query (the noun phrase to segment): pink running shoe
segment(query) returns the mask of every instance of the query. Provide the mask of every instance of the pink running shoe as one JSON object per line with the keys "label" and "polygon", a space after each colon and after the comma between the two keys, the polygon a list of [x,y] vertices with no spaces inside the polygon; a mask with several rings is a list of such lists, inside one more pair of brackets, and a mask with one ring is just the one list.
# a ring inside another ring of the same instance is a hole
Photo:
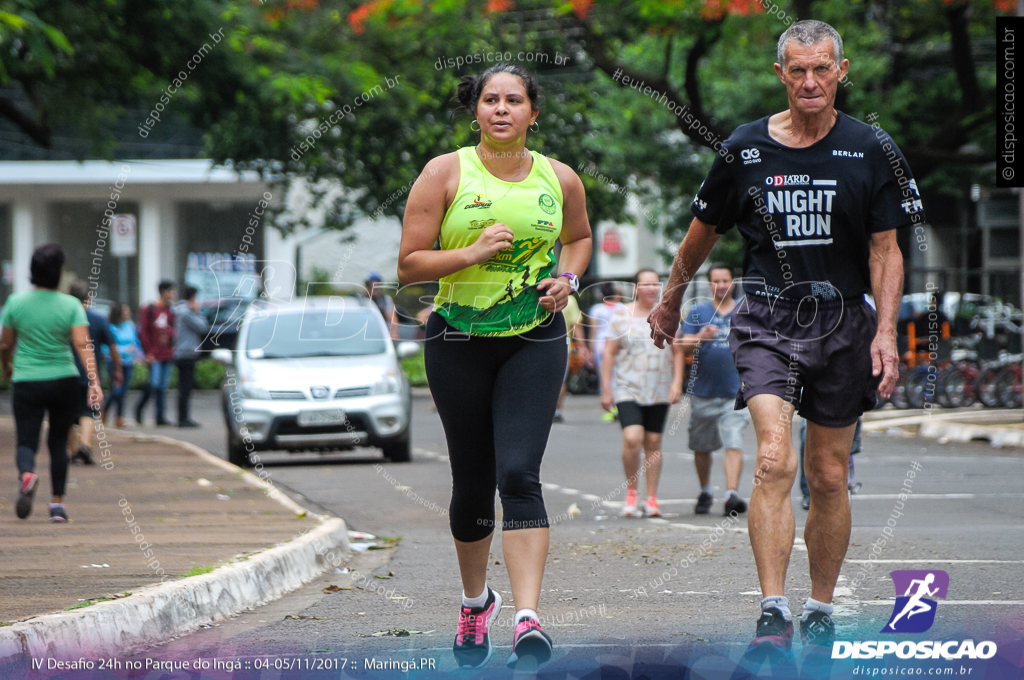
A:
{"label": "pink running shoe", "polygon": [[622,516],[627,517],[643,517],[643,509],[637,507],[638,496],[635,489],[629,488],[627,493],[622,512]]}
{"label": "pink running shoe", "polygon": [[488,630],[494,623],[500,612],[502,601],[500,594],[492,589],[488,588],[490,594],[484,606],[476,608],[461,607],[459,621],[453,649],[454,654],[460,667],[478,668],[487,663],[491,654],[491,644]]}
{"label": "pink running shoe", "polygon": [[35,491],[39,476],[34,473],[26,473],[20,484],[19,496],[16,503],[16,513],[18,518],[25,519],[30,515]]}
{"label": "pink running shoe", "polygon": [[537,620],[531,617],[525,617],[516,625],[513,640],[513,651],[508,660],[507,665],[514,668],[520,659],[527,656],[535,658],[538,665],[547,662],[552,654],[552,640],[541,628]]}

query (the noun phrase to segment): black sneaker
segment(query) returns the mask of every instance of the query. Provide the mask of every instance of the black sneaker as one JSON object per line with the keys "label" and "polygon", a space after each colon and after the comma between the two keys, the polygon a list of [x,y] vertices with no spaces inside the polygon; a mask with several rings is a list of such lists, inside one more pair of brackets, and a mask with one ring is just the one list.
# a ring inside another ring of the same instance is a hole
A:
{"label": "black sneaker", "polygon": [[833,661],[831,657],[835,639],[835,623],[829,615],[817,611],[812,613],[800,623],[801,638],[803,643],[801,670],[801,678],[808,680],[823,680],[831,677]]}
{"label": "black sneaker", "polygon": [[757,620],[755,637],[748,647],[748,651],[757,651],[764,654],[786,657],[791,656],[792,645],[794,634],[794,627],[792,622],[785,619],[781,611],[775,607],[769,607],[763,611],[761,617]]}
{"label": "black sneaker", "polygon": [[820,611],[814,611],[805,619],[801,619],[800,626],[802,644],[817,645],[831,649],[835,640],[835,625],[831,616]]}
{"label": "black sneaker", "polygon": [[27,473],[20,483],[19,497],[16,503],[16,513],[18,518],[25,519],[31,514],[33,500],[39,476],[34,473]]}
{"label": "black sneaker", "polygon": [[49,521],[52,523],[67,523],[69,519],[63,504],[51,504],[49,508],[49,514],[50,516]]}
{"label": "black sneaker", "polygon": [[519,661],[525,658],[532,658],[538,665],[547,662],[552,654],[552,640],[541,628],[537,620],[532,617],[524,617],[515,628],[513,642],[513,650],[507,662],[507,666],[515,669]]}
{"label": "black sneaker", "polygon": [[179,423],[178,426],[180,428],[200,428],[203,426],[199,422],[192,420],[187,420]]}
{"label": "black sneaker", "polygon": [[96,464],[92,456],[91,447],[81,444],[72,456],[70,461],[74,464],[89,465],[94,465]]}
{"label": "black sneaker", "polygon": [[713,504],[713,496],[703,491],[698,498],[695,508],[695,514],[702,515],[708,514]]}
{"label": "black sneaker", "polygon": [[734,513],[739,514],[746,512],[748,506],[744,500],[736,494],[733,494],[728,496],[725,502],[724,515],[729,516]]}
{"label": "black sneaker", "polygon": [[489,630],[496,620],[501,610],[502,600],[500,594],[488,587],[490,593],[484,606],[476,608],[461,607],[456,637],[453,646],[453,652],[460,667],[478,668],[487,663],[491,654],[491,645]]}
{"label": "black sneaker", "polygon": [[173,426],[173,423],[169,420],[163,419],[165,420],[159,420],[156,422],[156,426],[161,427],[168,427]]}

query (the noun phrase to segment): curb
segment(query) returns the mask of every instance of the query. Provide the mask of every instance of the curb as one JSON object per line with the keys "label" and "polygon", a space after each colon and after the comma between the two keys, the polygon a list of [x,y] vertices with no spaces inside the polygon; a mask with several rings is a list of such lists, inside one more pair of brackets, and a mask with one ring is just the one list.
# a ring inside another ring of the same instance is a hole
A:
{"label": "curb", "polygon": [[[92,659],[122,655],[143,649],[172,637],[194,632],[198,626],[224,619],[240,611],[273,601],[319,576],[340,556],[350,551],[346,524],[342,518],[313,514],[321,525],[283,544],[252,556],[247,560],[219,568],[210,573],[156,585],[119,600],[98,603],[80,610],[44,615],[0,629],[0,667],[23,658]],[[308,512],[293,500],[256,476],[220,459],[197,446],[160,435],[132,435],[137,439],[166,442],[191,451],[208,462],[240,475],[246,482],[269,490],[268,495],[303,517]]]}
{"label": "curb", "polygon": [[918,426],[917,436],[928,438],[960,442],[969,442],[973,440],[987,440],[994,446],[1024,446],[1024,430],[996,425],[977,424],[961,421],[970,419],[970,415],[962,413],[927,414],[877,419],[871,421],[865,420],[862,428],[866,431],[885,432],[891,428],[899,428],[907,426]]}

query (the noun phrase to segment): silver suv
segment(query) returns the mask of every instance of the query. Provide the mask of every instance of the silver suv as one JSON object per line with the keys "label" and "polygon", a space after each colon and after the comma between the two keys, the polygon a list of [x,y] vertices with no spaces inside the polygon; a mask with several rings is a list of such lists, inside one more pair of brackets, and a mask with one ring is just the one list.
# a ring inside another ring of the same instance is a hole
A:
{"label": "silver suv", "polygon": [[345,450],[358,446],[380,447],[385,457],[396,462],[410,461],[411,392],[398,360],[417,353],[421,348],[415,342],[402,342],[395,346],[377,306],[367,298],[347,296],[309,297],[295,303],[255,302],[248,308],[241,323],[236,350],[216,349],[211,358],[227,367],[227,376],[222,387],[222,407],[227,430],[229,460],[236,465],[249,466],[252,452],[268,450],[305,451]]}

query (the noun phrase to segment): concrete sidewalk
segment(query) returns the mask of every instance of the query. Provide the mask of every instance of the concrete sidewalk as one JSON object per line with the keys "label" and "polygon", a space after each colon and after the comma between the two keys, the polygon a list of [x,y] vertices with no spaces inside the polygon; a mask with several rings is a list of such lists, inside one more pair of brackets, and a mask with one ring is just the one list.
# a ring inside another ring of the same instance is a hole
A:
{"label": "concrete sidewalk", "polygon": [[1024,447],[1024,409],[990,409],[977,404],[973,407],[957,409],[944,409],[940,408],[904,410],[889,408],[867,413],[864,418],[864,429],[868,431],[879,431],[898,436],[916,436],[937,439],[942,443],[949,441],[966,442],[974,440],[987,440],[994,446],[1011,446]]}
{"label": "concrete sidewalk", "polygon": [[322,525],[317,516],[297,517],[295,512],[245,481],[241,475],[187,449],[164,441],[142,441],[115,431],[108,431],[110,462],[107,466],[71,466],[65,502],[71,523],[53,525],[47,520],[50,495],[49,455],[45,445],[45,428],[36,467],[40,480],[31,517],[20,521],[13,511],[18,489],[13,421],[8,417],[0,417],[0,450],[5,452],[0,470],[0,600],[0,626],[48,613],[89,606],[96,599],[121,597],[150,585],[179,581],[185,573],[198,574],[225,563],[236,562]]}

